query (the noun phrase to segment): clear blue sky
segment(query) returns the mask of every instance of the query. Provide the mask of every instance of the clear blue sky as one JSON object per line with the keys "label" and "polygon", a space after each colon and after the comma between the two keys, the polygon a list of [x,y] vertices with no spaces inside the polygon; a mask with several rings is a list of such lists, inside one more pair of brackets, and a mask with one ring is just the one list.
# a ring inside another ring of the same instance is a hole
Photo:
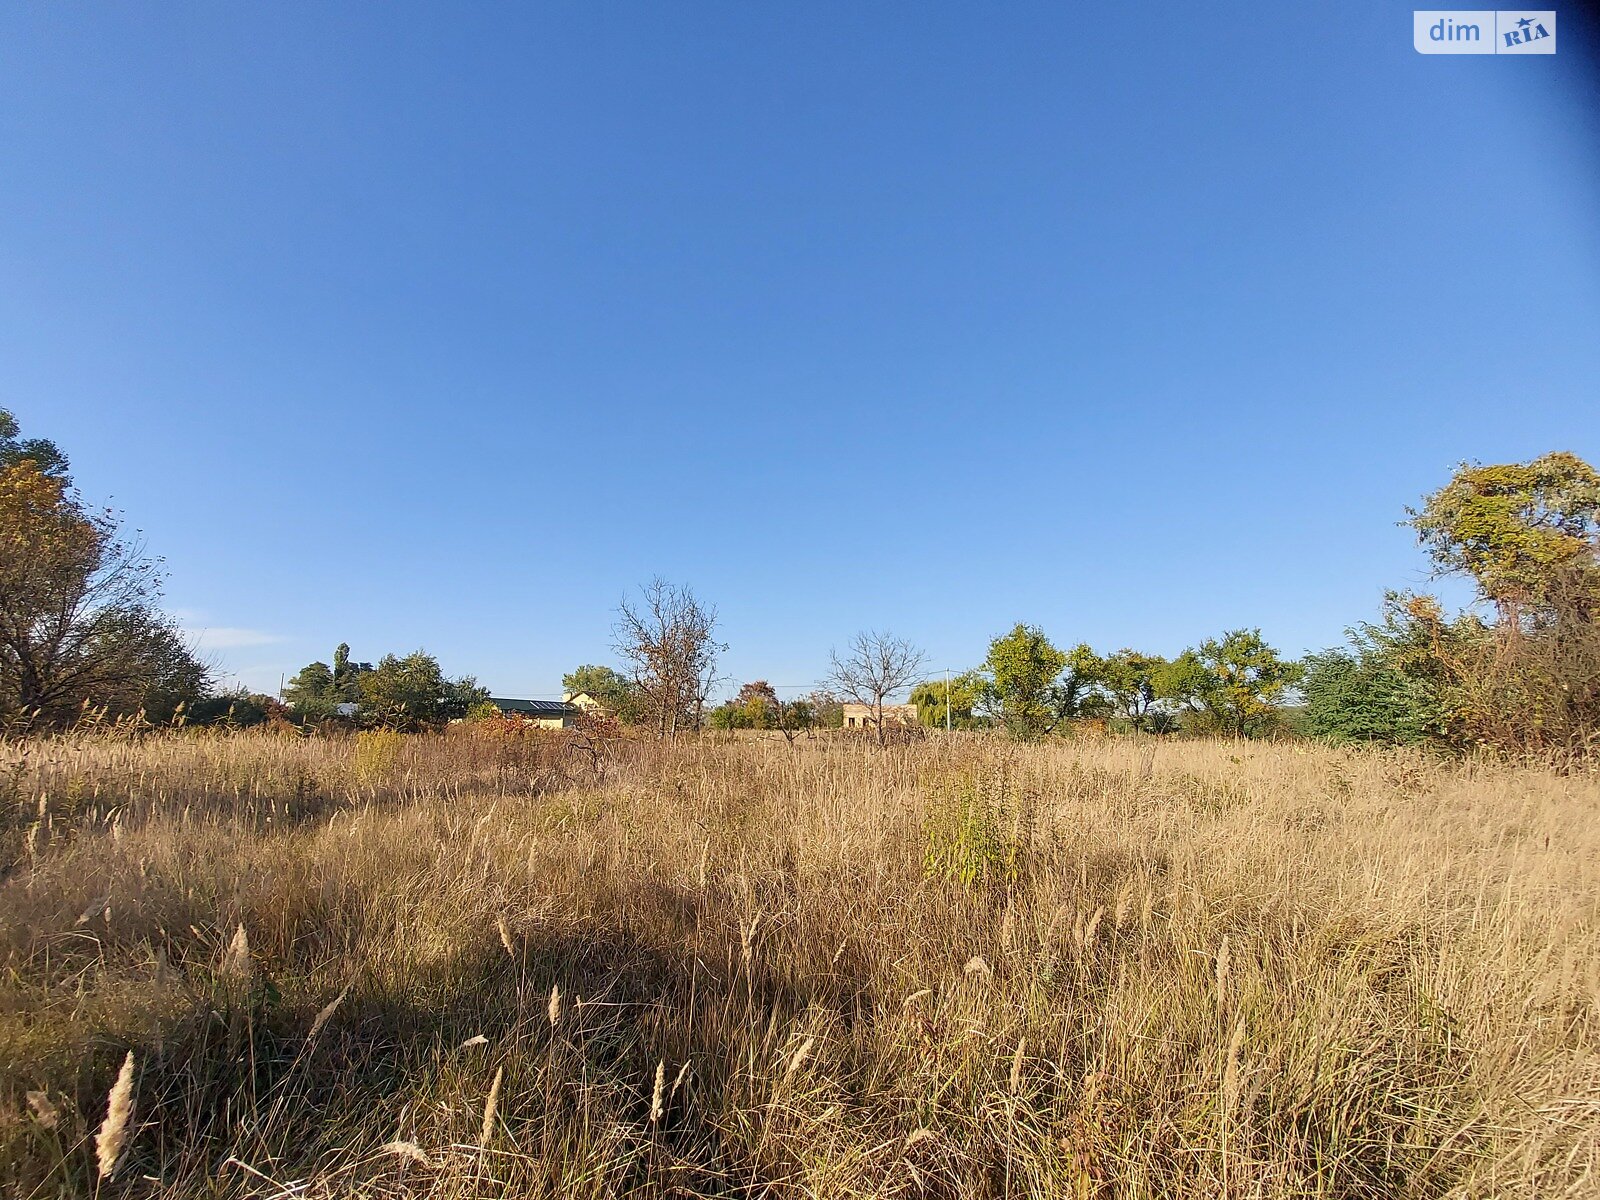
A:
{"label": "clear blue sky", "polygon": [[1256,625],[1288,652],[1329,645],[1394,587],[1422,582],[1425,564],[1397,520],[1460,459],[1512,460],[1560,448],[1600,458],[1600,105],[1578,8],[1563,9],[1556,57],[1419,57],[1407,6],[1351,3],[1075,8],[1058,4],[8,4],[0,14],[0,401],[68,452],[85,495],[120,506],[170,567],[168,602],[237,676],[262,688],[347,639],[360,659],[423,647],[504,695],[552,696],[573,664],[608,660],[612,610],[626,589],[656,573],[688,584],[720,607],[728,676],[806,684],[823,674],[829,648],[862,627],[888,627],[928,647],[934,667],[975,664],[993,634],[1025,619],[1062,641],[1170,652],[1229,627]]}

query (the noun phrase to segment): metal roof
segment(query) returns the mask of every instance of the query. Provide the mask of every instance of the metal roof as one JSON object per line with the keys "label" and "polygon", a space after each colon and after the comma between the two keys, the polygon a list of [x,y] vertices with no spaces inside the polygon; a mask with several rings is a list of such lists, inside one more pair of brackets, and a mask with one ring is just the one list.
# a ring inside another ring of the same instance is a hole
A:
{"label": "metal roof", "polygon": [[574,711],[573,706],[560,701],[522,699],[491,697],[490,702],[503,712],[540,717],[557,717],[571,715]]}

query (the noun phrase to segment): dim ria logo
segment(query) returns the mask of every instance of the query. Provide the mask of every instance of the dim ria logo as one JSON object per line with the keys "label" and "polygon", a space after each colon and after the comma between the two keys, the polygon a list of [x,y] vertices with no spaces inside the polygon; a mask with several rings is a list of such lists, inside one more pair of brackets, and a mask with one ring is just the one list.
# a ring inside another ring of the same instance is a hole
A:
{"label": "dim ria logo", "polygon": [[1554,10],[1527,11],[1465,10],[1415,10],[1414,15],[1414,47],[1421,54],[1554,54],[1556,50],[1556,14]]}

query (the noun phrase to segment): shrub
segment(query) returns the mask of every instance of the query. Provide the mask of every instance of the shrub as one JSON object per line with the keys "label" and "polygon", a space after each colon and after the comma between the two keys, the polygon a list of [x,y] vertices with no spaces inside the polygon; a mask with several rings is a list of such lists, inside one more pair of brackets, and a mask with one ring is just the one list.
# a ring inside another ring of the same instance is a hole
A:
{"label": "shrub", "polygon": [[996,883],[1014,882],[1032,839],[1033,811],[1022,795],[1011,787],[1006,777],[965,773],[939,781],[932,791],[925,810],[924,827],[925,842],[924,869],[927,878],[956,882],[973,889]]}

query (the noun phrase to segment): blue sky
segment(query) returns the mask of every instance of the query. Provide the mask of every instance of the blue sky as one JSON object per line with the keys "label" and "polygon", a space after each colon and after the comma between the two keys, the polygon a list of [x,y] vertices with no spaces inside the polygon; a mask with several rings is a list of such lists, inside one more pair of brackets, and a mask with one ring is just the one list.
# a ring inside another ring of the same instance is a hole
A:
{"label": "blue sky", "polygon": [[1170,652],[1229,627],[1256,625],[1288,652],[1324,646],[1377,608],[1385,588],[1422,583],[1426,566],[1398,520],[1461,459],[1518,460],[1558,448],[1600,458],[1600,106],[1578,9],[1562,10],[1556,57],[1421,57],[1412,50],[1410,8],[1354,3],[1088,9],[1050,4],[6,5],[0,26],[0,403],[67,450],[85,495],[115,502],[168,563],[168,602],[236,676],[263,689],[347,639],[360,659],[423,647],[504,695],[551,696],[574,664],[608,660],[612,611],[625,590],[657,573],[692,586],[721,610],[727,676],[809,685],[854,630],[887,627],[924,645],[934,667],[975,664],[993,634],[1026,619],[1063,642]]}

